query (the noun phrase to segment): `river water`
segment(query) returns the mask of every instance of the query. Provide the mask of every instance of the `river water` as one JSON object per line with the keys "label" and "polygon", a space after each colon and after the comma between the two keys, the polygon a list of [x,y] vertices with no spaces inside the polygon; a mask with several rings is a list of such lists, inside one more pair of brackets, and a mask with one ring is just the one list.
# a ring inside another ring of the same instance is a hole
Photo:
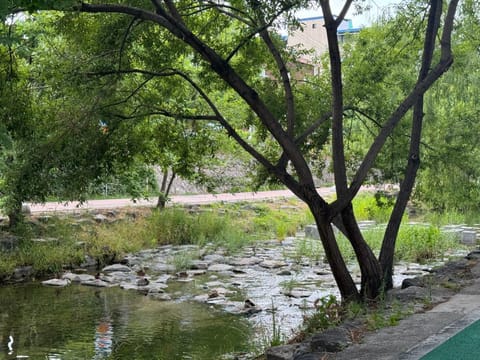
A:
{"label": "river water", "polygon": [[33,359],[155,359],[164,360],[187,359],[216,359],[226,353],[248,351],[250,347],[251,335],[251,325],[243,318],[225,313],[199,303],[181,302],[159,302],[133,292],[122,290],[118,287],[98,289],[78,285],[61,288],[49,288],[36,284],[0,287],[0,359],[28,358]]}

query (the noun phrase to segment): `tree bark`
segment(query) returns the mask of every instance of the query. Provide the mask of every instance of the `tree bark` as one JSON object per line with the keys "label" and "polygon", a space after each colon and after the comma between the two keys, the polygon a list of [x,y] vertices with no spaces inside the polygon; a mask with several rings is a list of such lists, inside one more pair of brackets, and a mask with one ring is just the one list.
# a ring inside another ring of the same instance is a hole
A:
{"label": "tree bark", "polygon": [[8,225],[10,229],[13,229],[19,224],[23,221],[24,217],[22,211],[22,204],[21,202],[16,204],[12,207],[8,213],[9,225]]}
{"label": "tree bark", "polygon": [[[391,289],[393,286],[393,265],[395,245],[402,218],[414,186],[416,177],[420,164],[420,147],[424,113],[424,94],[421,94],[415,104],[414,103],[408,163],[405,169],[404,178],[401,184],[399,193],[386,229],[380,254],[380,260],[384,273],[384,280],[386,289]],[[422,64],[418,78],[418,82],[422,81],[427,77],[432,61],[435,45],[435,38],[438,32],[442,11],[442,1],[436,0],[432,0],[430,8],[422,58]]]}
{"label": "tree bark", "polygon": [[383,275],[382,268],[374,253],[364,239],[354,215],[352,204],[342,212],[342,218],[345,228],[347,237],[353,247],[361,272],[361,288],[360,293],[363,298],[369,300],[376,299],[380,294],[382,290]]}
{"label": "tree bark", "polygon": [[164,209],[170,192],[170,190],[176,175],[173,171],[169,182],[168,179],[168,169],[165,169],[163,175],[161,187],[159,197],[158,195],[157,208],[160,209]]}
{"label": "tree bark", "polygon": [[360,294],[348,270],[335,238],[335,235],[331,224],[324,207],[322,207],[320,201],[313,199],[309,199],[306,201],[314,217],[325,252],[326,257],[340,292],[343,301],[349,302],[352,301],[360,301],[361,299]]}

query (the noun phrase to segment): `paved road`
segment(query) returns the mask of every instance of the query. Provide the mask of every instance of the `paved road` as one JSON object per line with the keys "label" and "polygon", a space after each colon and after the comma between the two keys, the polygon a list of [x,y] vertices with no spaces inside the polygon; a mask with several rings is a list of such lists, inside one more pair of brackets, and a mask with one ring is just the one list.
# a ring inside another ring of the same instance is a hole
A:
{"label": "paved road", "polygon": [[[63,203],[59,202],[48,202],[44,204],[38,204],[28,203],[32,213],[53,212],[69,212],[78,210],[97,209],[112,209],[126,207],[152,207],[156,206],[157,198],[151,198],[147,200],[138,200],[134,202],[130,199],[117,199],[95,200],[90,200],[84,203],[74,202]],[[252,192],[213,194],[187,195],[175,195],[171,196],[170,204],[178,204],[191,205],[204,204],[218,202],[227,202],[246,201],[261,200],[277,198],[290,198],[295,196],[290,190],[277,190],[275,191],[268,191]],[[334,187],[327,187],[317,189],[321,196],[326,196],[332,195],[336,192]]]}

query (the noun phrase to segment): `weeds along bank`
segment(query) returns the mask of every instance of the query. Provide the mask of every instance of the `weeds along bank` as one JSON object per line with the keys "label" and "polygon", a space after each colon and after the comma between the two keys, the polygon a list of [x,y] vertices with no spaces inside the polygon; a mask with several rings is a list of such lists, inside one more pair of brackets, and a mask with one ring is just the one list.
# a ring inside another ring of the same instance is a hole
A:
{"label": "weeds along bank", "polygon": [[61,272],[68,269],[82,267],[98,267],[122,260],[126,254],[167,244],[179,245],[194,244],[202,246],[208,244],[213,248],[224,248],[226,252],[234,252],[243,246],[262,239],[281,239],[295,235],[297,231],[312,220],[305,206],[299,202],[292,200],[277,200],[252,203],[216,204],[191,207],[173,207],[160,211],[149,209],[134,209],[105,211],[101,213],[64,214],[60,216],[48,216],[33,217],[16,228],[14,233],[1,232],[0,277],[3,281],[15,281],[24,278],[38,278]]}
{"label": "weeds along bank", "polygon": [[[233,253],[252,242],[275,239],[281,241],[294,235],[313,220],[305,205],[296,199],[277,199],[272,201],[217,204],[189,207],[174,207],[159,211],[148,209],[113,210],[95,214],[91,213],[33,217],[17,228],[14,233],[1,232],[0,279],[4,282],[43,277],[78,267],[93,268],[121,261],[126,254],[167,244],[193,244],[203,246],[208,244],[210,249],[221,248],[228,253]],[[418,262],[439,257],[460,246],[454,239],[440,232],[437,225],[406,227],[401,230],[397,247],[397,260],[414,261]],[[373,220],[377,223],[385,222],[391,210],[389,199],[366,195],[355,201],[355,210],[359,220]],[[309,258],[313,261],[322,261],[322,250],[319,242],[299,240],[296,247],[296,256]],[[382,231],[377,228],[365,231],[365,235],[375,252],[380,248]],[[353,259],[354,254],[346,239],[339,237],[340,246],[346,258]]]}

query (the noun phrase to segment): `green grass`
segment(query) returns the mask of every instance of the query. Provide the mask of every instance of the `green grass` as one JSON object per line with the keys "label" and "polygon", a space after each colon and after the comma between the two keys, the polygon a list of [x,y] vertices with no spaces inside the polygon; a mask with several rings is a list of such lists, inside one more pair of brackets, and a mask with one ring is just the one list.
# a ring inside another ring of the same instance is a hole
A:
{"label": "green grass", "polygon": [[[94,259],[101,265],[123,258],[125,254],[166,244],[195,244],[201,246],[207,245],[211,248],[222,248],[227,253],[233,253],[256,241],[275,239],[281,241],[289,236],[294,236],[299,229],[314,222],[313,218],[305,205],[296,199],[259,202],[220,203],[202,206],[195,210],[176,207],[171,207],[161,211],[148,210],[133,220],[118,221],[112,224],[98,224],[94,223],[74,224],[72,218],[50,218],[46,221],[32,225],[27,223],[17,228],[16,232],[23,240],[14,252],[0,252],[0,278],[4,278],[17,267],[27,265],[34,267],[35,273],[39,275],[61,271],[65,265],[77,266],[84,261],[86,255]],[[396,260],[422,262],[430,259],[442,257],[451,249],[457,249],[461,246],[451,236],[441,233],[437,226],[412,226],[402,225],[397,242]],[[388,217],[387,213],[392,209],[387,201],[370,196],[362,195],[356,201],[356,210],[368,219],[374,216],[377,222]],[[323,250],[320,242],[309,239],[299,239],[293,254],[284,254],[299,263],[306,259],[315,264],[323,258]],[[377,255],[380,249],[384,230],[380,227],[364,231],[364,236]],[[343,236],[338,235],[339,247],[347,260],[354,259],[354,254],[350,244]],[[40,237],[58,239],[52,242],[36,242],[31,240]],[[175,259],[179,269],[183,267],[184,259]]]}
{"label": "green grass", "polygon": [[434,224],[440,226],[455,224],[466,224],[471,225],[480,223],[480,213],[471,211],[465,212],[461,212],[457,210],[448,210],[450,211],[434,212],[429,211],[421,215],[422,222],[423,221]]}
{"label": "green grass", "polygon": [[64,269],[65,265],[78,264],[84,260],[84,252],[79,242],[78,233],[71,223],[54,218],[51,218],[47,223],[34,226],[30,225],[24,225],[17,229],[17,234],[21,239],[17,248],[11,251],[5,252],[0,252],[0,279],[12,273],[15,268],[21,266],[33,266],[35,276],[42,276],[49,274],[60,272]]}
{"label": "green grass", "polygon": [[198,252],[188,251],[182,251],[177,253],[168,259],[168,263],[174,266],[175,267],[175,271],[179,272],[180,271],[184,271],[190,269],[193,261],[194,260],[199,258],[199,254]]}
{"label": "green grass", "polygon": [[328,295],[317,300],[314,313],[304,317],[304,322],[302,326],[302,333],[307,335],[315,333],[337,325],[343,321],[344,308],[339,300],[333,295]]}
{"label": "green grass", "polygon": [[322,245],[322,243],[318,240],[305,238],[301,238],[296,240],[294,253],[290,255],[297,264],[301,264],[304,260],[308,260],[313,263],[318,263],[322,259],[324,255],[324,251]]}
{"label": "green grass", "polygon": [[[404,261],[424,263],[429,260],[441,258],[445,257],[451,249],[459,249],[463,247],[451,234],[441,232],[437,226],[429,225],[402,224],[396,241],[395,261]],[[365,239],[374,252],[378,255],[382,243],[385,230],[384,226],[378,226],[371,229],[364,230],[363,232]],[[339,246],[346,259],[354,259],[355,257],[353,250],[348,240],[342,234],[338,234],[338,240]]]}
{"label": "green grass", "polygon": [[375,303],[362,303],[354,302],[342,303],[334,295],[329,295],[317,300],[314,312],[304,316],[304,322],[298,335],[300,339],[305,338],[310,335],[337,325],[349,319],[356,319],[360,320],[364,328],[370,330],[377,330],[385,327],[397,325],[399,321],[412,313],[413,309],[409,306],[405,306],[400,303],[396,302],[389,303],[382,299]]}
{"label": "green grass", "polygon": [[[66,217],[61,218],[51,217],[42,222],[26,223],[16,228],[16,234],[23,239],[16,250],[9,252],[0,252],[0,279],[8,277],[17,266],[33,266],[35,277],[62,271],[65,266],[77,266],[83,262],[86,255],[95,260],[100,266],[115,260],[119,260],[129,253],[166,244],[180,245],[185,244],[207,245],[212,248],[221,248],[227,253],[234,253],[255,241],[275,238],[282,240],[287,236],[292,236],[302,227],[312,221],[305,206],[297,200],[281,200],[273,202],[221,204],[204,205],[195,211],[174,206],[161,211],[147,211],[141,214],[134,220],[125,220],[104,224],[88,223],[74,224],[72,218]],[[171,260],[177,269],[182,269],[194,258],[188,254]],[[56,239],[55,241],[37,242],[32,240],[39,237]]]}
{"label": "green grass", "polygon": [[353,201],[353,206],[356,218],[360,221],[365,220],[373,220],[379,223],[383,223],[387,222],[393,209],[394,204],[392,199],[385,196],[379,193],[374,195],[366,193],[358,195]]}

